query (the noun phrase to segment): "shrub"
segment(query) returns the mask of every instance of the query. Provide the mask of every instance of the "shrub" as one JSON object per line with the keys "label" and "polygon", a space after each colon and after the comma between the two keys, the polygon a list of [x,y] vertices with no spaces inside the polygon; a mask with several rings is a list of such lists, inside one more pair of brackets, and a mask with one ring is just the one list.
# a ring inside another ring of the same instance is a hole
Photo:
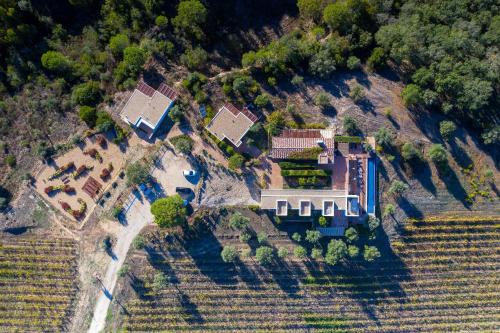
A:
{"label": "shrub", "polygon": [[98,111],[96,115],[96,124],[95,128],[99,131],[104,132],[110,131],[115,125],[115,123],[111,116],[106,112],[104,111]]}
{"label": "shrub", "polygon": [[405,142],[401,148],[401,155],[405,161],[409,162],[412,161],[420,161],[422,158],[420,151],[419,152],[412,143],[408,142]]}
{"label": "shrub", "polygon": [[132,243],[132,247],[137,250],[139,250],[143,249],[146,245],[146,241],[142,235],[139,235],[135,237]]}
{"label": "shrub", "polygon": [[54,148],[50,146],[48,146],[47,142],[43,141],[37,145],[35,152],[36,150],[36,154],[44,159],[46,159],[53,155],[55,152]]}
{"label": "shrub", "polygon": [[380,221],[377,217],[373,216],[370,215],[368,219],[368,227],[370,231],[374,231],[375,229],[379,227],[380,223]]}
{"label": "shrub", "polygon": [[157,293],[168,286],[168,278],[163,272],[159,272],[155,274],[153,279],[152,288],[155,293]]}
{"label": "shrub", "polygon": [[294,232],[292,235],[292,239],[297,242],[301,242],[302,238],[302,237],[298,232]]}
{"label": "shrub", "polygon": [[428,152],[428,156],[433,162],[439,166],[445,166],[447,163],[447,153],[445,148],[440,144],[434,144],[429,148]]}
{"label": "shrub", "polygon": [[405,183],[399,180],[394,180],[391,184],[391,185],[388,191],[388,194],[395,196],[400,196],[409,188],[408,184]]}
{"label": "shrub", "polygon": [[343,32],[346,30],[349,23],[350,18],[349,9],[346,2],[334,2],[336,3],[331,3],[326,6],[323,11],[323,20],[329,27],[332,31],[336,31]]}
{"label": "shrub", "polygon": [[244,230],[248,227],[250,220],[249,218],[244,216],[239,212],[236,212],[231,215],[229,222],[230,227],[234,229],[240,230]]}
{"label": "shrub", "polygon": [[421,104],[422,104],[422,92],[419,86],[418,86],[414,84],[409,84],[403,89],[402,94],[402,98],[405,105],[405,106],[409,107],[414,106]]}
{"label": "shrub", "polygon": [[147,55],[145,50],[140,47],[136,46],[127,46],[123,51],[123,63],[126,68],[131,74],[132,76],[136,75],[141,71],[144,64],[146,60]]}
{"label": "shrub", "polygon": [[325,257],[325,261],[329,264],[331,265],[335,265],[347,255],[347,245],[341,240],[332,239],[328,245],[327,252]]}
{"label": "shrub", "polygon": [[149,167],[143,162],[139,161],[129,165],[126,170],[127,182],[128,185],[137,185],[148,182],[150,177],[149,171]]}
{"label": "shrub", "polygon": [[305,240],[313,245],[317,244],[319,241],[321,237],[321,233],[319,231],[315,230],[306,230],[306,235]]}
{"label": "shrub", "polygon": [[181,33],[189,37],[199,40],[203,39],[204,35],[203,29],[206,23],[208,15],[207,9],[205,7],[199,0],[186,0],[179,3],[177,9],[177,14],[172,20],[172,24],[177,32]]}
{"label": "shrub", "polygon": [[395,138],[395,136],[389,129],[385,127],[381,127],[375,134],[375,139],[377,143],[378,144],[384,148],[388,148],[391,147],[393,142]]}
{"label": "shrub", "polygon": [[317,176],[321,176],[325,177],[330,175],[331,174],[330,170],[326,170],[320,169],[322,170],[288,170],[284,169],[286,170],[281,170],[281,176],[286,177],[306,177]]}
{"label": "shrub", "polygon": [[128,274],[130,267],[126,264],[125,264],[119,269],[118,274],[118,276],[122,278],[126,276]]}
{"label": "shrub", "polygon": [[456,125],[451,121],[443,121],[439,123],[439,128],[441,136],[446,140],[450,140],[452,137],[457,128],[456,129]]}
{"label": "shrub", "polygon": [[361,63],[360,59],[354,56],[350,56],[347,60],[347,67],[349,70],[353,70],[358,69],[361,67]]}
{"label": "shrub", "polygon": [[381,255],[378,249],[374,246],[369,246],[365,245],[363,255],[364,259],[368,262],[372,262],[379,258],[380,258]]}
{"label": "shrub", "polygon": [[267,80],[268,84],[272,87],[276,86],[277,84],[277,79],[274,77],[268,77]]}
{"label": "shrub", "polygon": [[358,84],[355,84],[350,90],[349,97],[356,103],[357,103],[365,99],[366,94],[362,86]]}
{"label": "shrub", "polygon": [[500,143],[500,126],[493,126],[481,134],[481,137],[485,145],[491,145]]}
{"label": "shrub", "polygon": [[317,167],[316,164],[300,163],[285,161],[278,163],[280,167],[282,170],[299,169],[314,169]]}
{"label": "shrub", "polygon": [[318,219],[318,224],[323,227],[326,227],[328,224],[328,222],[325,216],[320,216]]}
{"label": "shrub", "polygon": [[226,245],[221,252],[221,257],[223,261],[227,263],[231,262],[235,262],[238,258],[238,253],[235,247],[230,245]]}
{"label": "shrub", "polygon": [[358,247],[353,245],[349,245],[348,248],[348,254],[350,258],[356,258],[359,254],[359,249]]}
{"label": "shrub", "polygon": [[395,206],[393,204],[389,203],[384,208],[384,210],[382,215],[384,218],[388,216],[392,216],[395,212]]}
{"label": "shrub", "polygon": [[183,134],[181,134],[181,135],[173,137],[170,140],[171,142],[174,146],[176,150],[180,152],[185,154],[189,154],[192,150],[194,141],[193,140],[190,136]]}
{"label": "shrub", "polygon": [[42,66],[50,71],[56,72],[62,74],[68,72],[71,68],[71,60],[61,53],[57,51],[47,51],[42,55],[41,60]]}
{"label": "shrub", "polygon": [[122,212],[123,208],[120,206],[115,206],[112,211],[112,216],[117,219],[118,219],[118,218]]}
{"label": "shrub", "polygon": [[296,248],[295,246],[294,253],[295,257],[300,258],[298,259],[303,259],[307,257],[307,250],[305,248],[301,246],[297,246]]}
{"label": "shrub", "polygon": [[109,44],[109,48],[112,54],[116,57],[120,57],[122,56],[125,49],[126,48],[130,45],[130,42],[128,36],[124,34],[118,34],[110,38]]}
{"label": "shrub", "polygon": [[5,165],[6,164],[12,168],[16,166],[16,157],[14,155],[10,154],[4,158]]}
{"label": "shrub", "polygon": [[329,106],[330,106],[330,97],[327,93],[323,92],[320,93],[319,93],[314,97],[314,101],[315,105],[316,105],[323,109]]}
{"label": "shrub", "polygon": [[168,114],[171,120],[177,123],[179,123],[183,120],[184,116],[184,112],[182,106],[178,104],[175,104],[170,110]]}
{"label": "shrub", "polygon": [[303,84],[304,80],[304,78],[303,77],[298,75],[294,75],[292,79],[291,78],[291,82],[292,84],[297,86]]}
{"label": "shrub", "polygon": [[256,106],[260,108],[264,108],[270,105],[271,104],[271,100],[268,94],[260,94],[255,98],[254,103]]}
{"label": "shrub", "polygon": [[267,124],[266,126],[268,131],[270,135],[275,136],[279,135],[285,125],[285,119],[282,112],[278,111],[273,111],[267,118]]}
{"label": "shrub", "polygon": [[93,128],[96,124],[97,115],[96,113],[96,109],[92,107],[88,106],[81,106],[79,109],[79,116],[82,121],[84,121],[89,128]]}
{"label": "shrub", "polygon": [[313,248],[311,251],[311,257],[316,260],[321,259],[323,256],[322,250],[318,248]]}
{"label": "shrub", "polygon": [[242,167],[242,166],[244,162],[244,157],[240,154],[233,154],[228,160],[228,165],[231,170],[236,170]]}
{"label": "shrub", "polygon": [[284,259],[282,258],[286,258],[289,254],[289,253],[288,249],[284,247],[280,247],[278,250],[278,257]]}
{"label": "shrub", "polygon": [[352,227],[349,227],[345,232],[345,236],[347,239],[349,243],[351,243],[356,242],[359,238],[359,237],[358,233],[356,229]]}
{"label": "shrub", "polygon": [[363,139],[361,137],[357,136],[335,136],[335,142],[344,143],[362,143],[363,141]]}
{"label": "shrub", "polygon": [[195,69],[200,69],[204,67],[206,63],[208,58],[208,54],[205,50],[200,47],[197,47],[193,49],[187,49],[183,55],[181,55],[180,59],[181,63],[188,67],[188,69],[192,70]]}
{"label": "shrub", "polygon": [[257,235],[257,237],[258,243],[262,245],[263,244],[267,243],[268,239],[268,235],[264,232],[259,232]]}
{"label": "shrub", "polygon": [[155,25],[161,28],[161,27],[165,27],[168,23],[168,18],[162,15],[160,15],[155,18]]}
{"label": "shrub", "polygon": [[315,21],[319,21],[321,17],[323,1],[321,0],[297,0],[297,6],[299,10],[301,17],[307,19],[311,19]]}
{"label": "shrub", "polygon": [[374,48],[370,56],[367,60],[367,64],[370,69],[375,70],[379,69],[385,65],[386,56],[385,55],[384,49],[380,47],[375,47],[377,48]]}
{"label": "shrub", "polygon": [[347,116],[344,117],[343,122],[343,127],[345,132],[350,135],[355,135],[359,133],[361,131],[360,130],[356,121],[353,117],[347,115]]}
{"label": "shrub", "polygon": [[248,232],[246,231],[244,231],[240,233],[239,238],[240,241],[246,243],[251,239],[251,234]]}
{"label": "shrub", "polygon": [[259,263],[260,264],[266,266],[271,264],[274,258],[274,254],[272,248],[266,246],[262,246],[256,249],[256,259]]}
{"label": "shrub", "polygon": [[101,97],[100,92],[99,83],[94,81],[88,81],[74,87],[72,92],[71,99],[74,105],[86,105],[93,106],[97,104]]}
{"label": "shrub", "polygon": [[162,198],[155,200],[151,206],[151,212],[154,217],[156,224],[161,227],[171,227],[183,224],[185,222],[186,210],[184,206],[184,200],[179,196],[181,195],[176,194],[166,198]]}
{"label": "shrub", "polygon": [[319,147],[313,147],[311,148],[307,148],[300,151],[293,152],[289,154],[288,159],[293,160],[317,160],[318,156],[322,151],[323,153],[323,148]]}

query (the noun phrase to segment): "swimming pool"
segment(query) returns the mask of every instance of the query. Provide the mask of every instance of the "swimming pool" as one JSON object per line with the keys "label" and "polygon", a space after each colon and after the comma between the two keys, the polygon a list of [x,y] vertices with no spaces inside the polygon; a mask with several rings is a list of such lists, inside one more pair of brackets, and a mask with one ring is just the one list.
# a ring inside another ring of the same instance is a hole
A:
{"label": "swimming pool", "polygon": [[375,158],[369,158],[368,161],[367,187],[367,213],[370,214],[375,214],[376,191],[376,162]]}

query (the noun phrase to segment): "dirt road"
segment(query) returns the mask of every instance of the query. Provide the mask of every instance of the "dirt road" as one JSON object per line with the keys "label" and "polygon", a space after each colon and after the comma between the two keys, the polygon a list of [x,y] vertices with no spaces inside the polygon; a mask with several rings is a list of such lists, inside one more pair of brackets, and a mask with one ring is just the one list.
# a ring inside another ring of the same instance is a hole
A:
{"label": "dirt road", "polygon": [[126,219],[127,223],[119,232],[116,236],[116,242],[113,248],[113,257],[108,266],[105,277],[102,280],[103,289],[96,303],[93,318],[88,333],[97,333],[102,331],[105,327],[108,308],[113,297],[113,293],[117,280],[118,272],[124,261],[131,244],[134,239],[145,226],[154,220],[150,212],[150,205],[148,201],[144,199],[136,199],[126,214]]}

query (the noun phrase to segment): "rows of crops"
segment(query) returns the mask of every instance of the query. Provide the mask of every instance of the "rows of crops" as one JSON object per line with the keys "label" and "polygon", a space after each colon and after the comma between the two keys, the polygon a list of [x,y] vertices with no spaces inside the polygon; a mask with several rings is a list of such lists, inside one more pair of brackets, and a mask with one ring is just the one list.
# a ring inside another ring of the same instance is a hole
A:
{"label": "rows of crops", "polygon": [[64,331],[71,315],[71,307],[77,291],[77,244],[71,240],[63,239],[48,240],[27,238],[2,238],[0,242],[0,332],[59,332]]}
{"label": "rows of crops", "polygon": [[[468,332],[476,331],[491,332],[500,330],[500,220],[491,218],[482,220],[426,221],[413,222],[404,230],[401,240],[394,244],[395,253],[386,253],[376,265],[367,266],[360,261],[345,267],[331,267],[312,262],[287,261],[287,265],[266,269],[249,260],[237,266],[221,263],[217,257],[169,259],[160,255],[149,258],[149,263],[130,281],[139,292],[127,305],[122,328],[127,331],[206,332],[212,331],[275,332]],[[159,291],[152,287],[154,276],[161,269],[169,278],[169,284]]]}

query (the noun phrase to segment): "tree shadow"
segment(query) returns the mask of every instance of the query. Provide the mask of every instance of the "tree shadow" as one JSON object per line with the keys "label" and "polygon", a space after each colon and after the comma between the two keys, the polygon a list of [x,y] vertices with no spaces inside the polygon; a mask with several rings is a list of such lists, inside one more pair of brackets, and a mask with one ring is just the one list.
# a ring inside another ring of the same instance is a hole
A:
{"label": "tree shadow", "polygon": [[460,201],[465,208],[470,209],[470,205],[466,199],[468,194],[462,185],[459,179],[454,170],[451,167],[448,166],[444,167],[438,168],[438,172],[439,176],[445,185],[449,193],[453,195],[456,200]]}
{"label": "tree shadow", "polygon": [[429,165],[426,161],[412,161],[414,162],[404,163],[404,167],[411,170],[412,178],[416,179],[421,185],[425,189],[434,195],[436,195],[437,190],[432,180],[432,174],[431,169]]}
{"label": "tree shadow", "polygon": [[455,142],[450,142],[451,153],[454,159],[461,168],[466,168],[473,164],[473,162],[469,155],[466,151],[465,149]]}
{"label": "tree shadow", "polygon": [[354,103],[365,113],[371,113],[375,115],[375,106],[368,98],[364,98]]}
{"label": "tree shadow", "polygon": [[397,201],[399,208],[401,208],[404,212],[406,216],[415,217],[415,218],[419,218],[423,217],[423,213],[416,205],[409,201],[406,197],[402,196],[400,197],[399,197]]}

